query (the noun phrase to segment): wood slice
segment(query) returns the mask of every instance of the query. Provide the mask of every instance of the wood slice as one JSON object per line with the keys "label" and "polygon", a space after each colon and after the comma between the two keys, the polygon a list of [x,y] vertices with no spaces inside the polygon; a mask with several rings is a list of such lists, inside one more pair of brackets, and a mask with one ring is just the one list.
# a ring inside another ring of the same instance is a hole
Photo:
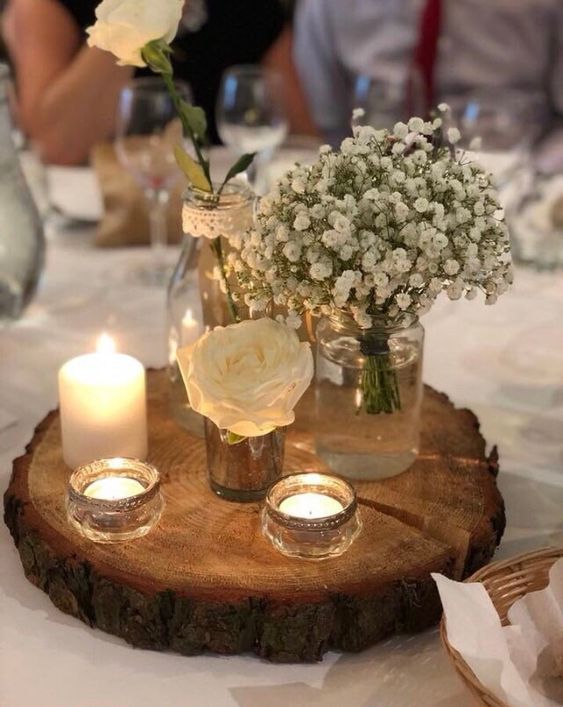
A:
{"label": "wood slice", "polygon": [[[438,620],[441,606],[429,572],[436,571],[461,579],[491,559],[505,526],[504,505],[495,481],[498,468],[496,450],[487,458],[477,419],[470,411],[455,409],[446,396],[426,387],[424,398],[421,453],[412,468],[390,480],[357,484],[363,531],[349,551],[341,557],[318,562],[285,558],[262,537],[258,504],[234,504],[217,498],[207,486],[204,443],[176,425],[167,412],[167,381],[163,372],[152,372],[148,375],[150,459],[160,470],[166,506],[161,521],[149,535],[129,543],[99,546],[82,538],[66,523],[65,488],[70,472],[62,460],[59,415],[53,411],[39,425],[25,455],[15,461],[13,475],[5,497],[5,521],[13,535],[27,578],[46,592],[59,609],[142,648],[169,649],[188,655],[209,651],[228,654],[252,651],[272,661],[310,661],[320,659],[326,650],[358,651],[393,633],[423,629]],[[296,431],[287,435],[286,471],[323,468]]]}

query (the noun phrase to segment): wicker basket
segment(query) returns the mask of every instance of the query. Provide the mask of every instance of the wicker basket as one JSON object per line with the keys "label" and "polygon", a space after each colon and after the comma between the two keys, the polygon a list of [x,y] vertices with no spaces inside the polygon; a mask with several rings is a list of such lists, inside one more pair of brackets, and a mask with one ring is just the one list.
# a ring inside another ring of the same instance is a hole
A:
{"label": "wicker basket", "polygon": [[[467,582],[482,581],[493,603],[498,612],[503,625],[507,624],[507,613],[512,604],[527,593],[542,589],[548,584],[548,574],[551,567],[559,558],[563,557],[563,548],[551,548],[520,555],[505,561],[495,562],[486,566],[468,578]],[[443,616],[440,627],[441,640],[456,670],[469,690],[480,703],[492,707],[508,707],[481,684],[462,657],[448,642],[445,619]]]}

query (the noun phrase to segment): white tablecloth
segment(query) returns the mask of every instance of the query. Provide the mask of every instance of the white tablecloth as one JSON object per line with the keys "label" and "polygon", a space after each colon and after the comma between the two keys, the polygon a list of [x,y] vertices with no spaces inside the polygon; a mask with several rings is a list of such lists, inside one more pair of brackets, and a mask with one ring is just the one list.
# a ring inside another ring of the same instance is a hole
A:
{"label": "white tablecloth", "polygon": [[[271,665],[252,657],[188,657],[138,650],[59,612],[42,592],[27,582],[7,528],[0,528],[0,706],[5,707],[156,707],[208,707],[342,707],[468,707],[472,704],[441,649],[436,629],[420,635],[393,638],[358,655],[328,654],[320,665]],[[507,557],[526,550],[563,543],[563,275],[544,275],[519,270],[515,288],[490,309],[477,302],[452,303],[444,299],[424,320],[427,333],[425,381],[448,394],[456,404],[470,407],[479,415],[486,440],[499,445],[501,469],[499,484],[507,505],[508,526],[498,556]],[[7,485],[13,458],[22,453],[36,423],[57,404],[56,377],[58,367],[68,358],[92,349],[97,335],[106,330],[116,337],[120,349],[139,357],[148,367],[166,364],[164,292],[131,285],[122,277],[124,269],[137,259],[147,258],[145,251],[96,251],[91,247],[92,230],[59,228],[49,234],[48,266],[37,298],[21,320],[0,332],[0,471],[2,488]]]}

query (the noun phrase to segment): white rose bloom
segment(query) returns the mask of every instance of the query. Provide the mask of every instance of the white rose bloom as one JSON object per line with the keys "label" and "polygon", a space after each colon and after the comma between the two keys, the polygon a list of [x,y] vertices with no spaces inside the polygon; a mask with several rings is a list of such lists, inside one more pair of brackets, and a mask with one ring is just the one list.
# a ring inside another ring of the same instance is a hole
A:
{"label": "white rose bloom", "polygon": [[179,349],[178,360],[192,408],[215,423],[218,427],[244,437],[262,436],[279,427],[287,426],[294,421],[294,407],[310,384],[313,374],[313,357],[308,343],[301,343],[295,331],[269,318],[248,320],[226,327],[218,327],[204,335],[192,346]]}
{"label": "white rose bloom", "polygon": [[96,7],[96,23],[87,29],[88,45],[113,53],[118,60],[117,64],[141,67],[146,65],[141,55],[142,48],[149,42],[162,39],[169,44],[175,36],[181,18],[184,0],[112,0],[104,0]]}

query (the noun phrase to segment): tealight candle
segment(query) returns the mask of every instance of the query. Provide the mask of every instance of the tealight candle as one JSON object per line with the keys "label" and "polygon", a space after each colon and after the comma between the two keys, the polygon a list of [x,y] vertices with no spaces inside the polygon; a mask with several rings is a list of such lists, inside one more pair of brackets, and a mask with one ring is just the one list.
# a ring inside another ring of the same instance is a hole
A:
{"label": "tealight candle", "polygon": [[94,481],[85,488],[84,495],[91,498],[105,500],[119,500],[138,495],[144,492],[145,488],[139,481],[128,477],[104,477]]}
{"label": "tealight candle", "polygon": [[357,509],[355,492],[351,485],[341,478],[325,474],[313,473],[299,473],[283,477],[270,488],[262,514],[262,528],[264,534],[280,552],[289,556],[316,559],[338,556],[348,549],[361,530],[361,523]]}
{"label": "tealight candle", "polygon": [[187,346],[193,344],[200,337],[200,329],[199,324],[193,316],[192,310],[188,308],[185,313],[181,325],[181,346]]}
{"label": "tealight candle", "polygon": [[94,542],[109,543],[131,540],[147,534],[160,518],[163,507],[163,500],[160,491],[160,477],[156,468],[138,459],[117,458],[98,460],[78,467],[72,474],[68,483],[66,504],[68,521],[83,535]]}
{"label": "tealight candle", "polygon": [[309,492],[296,494],[285,499],[279,504],[279,511],[288,515],[295,517],[307,519],[316,519],[330,516],[339,513],[343,510],[343,505],[339,500],[330,496],[319,493]]}
{"label": "tealight candle", "polygon": [[120,456],[144,459],[147,453],[145,370],[139,361],[130,356],[116,352],[113,342],[107,335],[99,339],[97,352],[77,357],[64,364],[59,372],[59,397],[60,403],[63,457],[66,464],[72,469],[96,459]]}

